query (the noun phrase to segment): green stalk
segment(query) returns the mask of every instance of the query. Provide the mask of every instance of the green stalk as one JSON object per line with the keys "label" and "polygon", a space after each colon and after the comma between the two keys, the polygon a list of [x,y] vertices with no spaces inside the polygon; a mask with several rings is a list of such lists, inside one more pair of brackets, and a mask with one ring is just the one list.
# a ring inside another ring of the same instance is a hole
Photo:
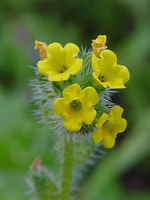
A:
{"label": "green stalk", "polygon": [[64,137],[64,148],[63,159],[62,174],[61,191],[61,200],[70,200],[71,192],[71,181],[73,165],[73,160],[74,158],[73,153],[73,149],[74,147],[72,138],[68,139],[70,140],[68,142],[66,137]]}

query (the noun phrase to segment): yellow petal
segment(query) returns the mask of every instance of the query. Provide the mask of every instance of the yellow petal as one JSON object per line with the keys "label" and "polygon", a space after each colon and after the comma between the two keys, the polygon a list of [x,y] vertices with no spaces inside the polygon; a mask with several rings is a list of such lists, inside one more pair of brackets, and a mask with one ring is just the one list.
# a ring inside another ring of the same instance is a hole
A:
{"label": "yellow petal", "polygon": [[50,67],[47,62],[47,59],[40,61],[37,63],[37,67],[39,71],[42,75],[48,75],[50,70]]}
{"label": "yellow petal", "polygon": [[101,66],[105,71],[109,70],[116,65],[117,61],[117,58],[115,53],[110,50],[106,50],[102,51],[100,55],[101,57],[100,62],[102,63],[99,65],[103,65]]}
{"label": "yellow petal", "polygon": [[82,66],[83,60],[81,59],[74,59],[74,61],[70,67],[68,64],[69,69],[67,70],[71,73],[70,74],[74,75],[80,72],[82,68]]}
{"label": "yellow petal", "polygon": [[94,108],[90,107],[88,108],[83,108],[82,111],[82,119],[83,123],[88,124],[92,124],[92,122],[93,122],[95,118],[97,113],[96,112]]}
{"label": "yellow petal", "polygon": [[74,58],[75,57],[78,55],[79,51],[80,51],[78,46],[72,43],[69,43],[65,45],[64,50],[64,51],[67,55],[67,59],[70,59],[70,57]]}
{"label": "yellow petal", "polygon": [[96,71],[108,73],[113,66],[116,65],[117,59],[116,54],[113,52],[109,50],[103,50],[100,55],[101,58],[100,59],[98,58],[94,55],[93,54],[92,61],[92,68]]}
{"label": "yellow petal", "polygon": [[79,85],[78,84],[74,84],[69,86],[63,90],[63,97],[69,100],[70,101],[78,99],[80,100],[82,98],[83,94],[81,89]]}
{"label": "yellow petal", "polygon": [[118,65],[113,69],[112,70],[109,76],[109,87],[114,88],[125,88],[124,84],[129,81],[130,75],[128,70],[125,66],[119,65]]}
{"label": "yellow petal", "polygon": [[62,56],[58,54],[58,56],[57,54],[58,58],[54,57],[55,56],[50,57],[47,59],[47,63],[49,66],[50,70],[48,71],[53,71],[59,73],[60,73],[60,71],[63,66],[64,65],[66,64],[62,61],[65,61],[63,60],[63,56]]}
{"label": "yellow petal", "polygon": [[96,124],[94,125],[99,129],[101,129],[102,125],[108,120],[110,116],[108,114],[104,113],[103,113],[101,117],[98,119]]}
{"label": "yellow petal", "polygon": [[48,44],[47,50],[46,48],[48,58],[47,60],[48,64],[50,67],[50,68],[52,71],[60,73],[61,68],[64,66],[66,66],[67,63],[66,62],[64,50],[62,46],[58,43],[54,42],[56,43],[53,43],[49,45]]}
{"label": "yellow petal", "polygon": [[110,123],[113,125],[111,125],[114,130],[115,130],[116,134],[124,132],[127,126],[127,121],[126,120],[122,118],[122,119],[116,122],[111,120],[110,119]]}
{"label": "yellow petal", "polygon": [[83,98],[83,104],[85,104],[87,106],[93,106],[98,103],[99,99],[99,97],[96,90],[92,87],[89,86],[87,87],[83,90],[84,97]]}
{"label": "yellow petal", "polygon": [[115,138],[112,137],[108,134],[106,139],[103,140],[103,145],[104,147],[110,149],[108,148],[112,148],[115,144]]}
{"label": "yellow petal", "polygon": [[110,114],[114,119],[119,120],[120,120],[123,112],[123,108],[122,108],[119,106],[115,106],[111,108],[110,113]]}
{"label": "yellow petal", "polygon": [[76,132],[80,130],[82,126],[82,121],[77,118],[73,117],[74,118],[68,117],[64,117],[63,122],[63,126],[69,131]]}
{"label": "yellow petal", "polygon": [[108,130],[107,131],[112,135],[113,133],[115,137],[116,135],[117,134],[123,132],[126,128],[127,124],[126,120],[122,118],[123,109],[122,108],[118,106],[114,106],[112,109],[111,107],[109,121],[102,127]]}
{"label": "yellow petal", "polygon": [[63,51],[63,49],[62,45],[56,42],[53,43],[51,43],[51,44],[47,46],[46,51],[47,57],[55,56],[59,54],[61,54],[59,53]]}
{"label": "yellow petal", "polygon": [[99,62],[101,63],[101,59],[98,59],[95,55],[94,53],[92,56],[92,69],[96,71],[99,71],[100,67],[98,66],[100,65]]}
{"label": "yellow petal", "polygon": [[68,108],[67,109],[67,104],[65,103],[64,98],[58,98],[54,101],[53,106],[53,111],[56,116],[65,116],[66,111]]}
{"label": "yellow petal", "polygon": [[98,130],[96,130],[93,132],[92,139],[95,144],[97,144],[102,141],[103,141],[104,137],[103,139],[103,134],[102,134],[100,129]]}
{"label": "yellow petal", "polygon": [[48,80],[53,81],[64,81],[69,79],[70,73],[67,71],[63,72],[65,73],[60,73],[60,74],[56,72],[52,71],[50,72],[49,73]]}
{"label": "yellow petal", "polygon": [[108,82],[108,87],[116,89],[122,89],[126,88],[123,83],[122,80],[122,79],[115,77],[113,79]]}
{"label": "yellow petal", "polygon": [[[53,45],[52,44],[49,45],[47,48],[49,47],[48,51],[49,50],[49,58],[47,59],[47,61],[52,71],[54,71],[60,73],[60,71],[63,66],[67,66],[67,60],[65,59],[65,56],[66,56],[64,52],[64,50],[61,45],[59,46],[59,43],[53,43]],[[55,48],[55,46],[57,47],[55,51],[52,51],[54,47]],[[54,45],[54,44],[58,44],[58,48],[57,45]],[[52,47],[50,45],[52,45]],[[59,48],[60,47],[60,48]]]}

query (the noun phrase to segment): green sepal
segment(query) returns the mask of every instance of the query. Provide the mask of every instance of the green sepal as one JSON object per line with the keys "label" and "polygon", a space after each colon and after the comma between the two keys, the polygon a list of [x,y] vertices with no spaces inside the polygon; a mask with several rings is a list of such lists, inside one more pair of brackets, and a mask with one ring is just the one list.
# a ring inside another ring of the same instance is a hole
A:
{"label": "green sepal", "polygon": [[32,164],[30,169],[32,170],[30,171],[32,180],[34,186],[35,192],[36,195],[38,200],[58,200],[60,198],[58,186],[56,184],[54,180],[51,176],[48,171],[42,163],[40,158],[38,156]]}

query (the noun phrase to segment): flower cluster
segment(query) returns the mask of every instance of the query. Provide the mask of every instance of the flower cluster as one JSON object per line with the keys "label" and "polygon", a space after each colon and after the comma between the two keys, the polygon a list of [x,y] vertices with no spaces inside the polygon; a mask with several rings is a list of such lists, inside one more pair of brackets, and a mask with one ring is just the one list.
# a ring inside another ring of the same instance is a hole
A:
{"label": "flower cluster", "polygon": [[[107,50],[105,45],[106,41],[106,36],[99,35],[96,40],[92,40],[92,47],[93,51],[80,50],[75,44],[69,43],[62,47],[61,44],[55,42],[47,46],[46,43],[35,41],[35,49],[39,48],[41,60],[37,64],[38,71],[37,72],[37,79],[41,97],[40,101],[40,105],[48,122],[55,125],[55,129],[63,130],[64,133],[70,135],[89,135],[92,133],[92,138],[95,144],[96,144],[102,141],[105,148],[113,148],[117,134],[123,132],[126,128],[127,124],[126,120],[122,118],[123,109],[121,107],[114,105],[111,101],[111,96],[115,90],[125,88],[124,84],[129,80],[129,71],[125,66],[117,64],[117,58],[115,53],[110,50]],[[53,114],[51,108],[51,107],[53,107]]]}

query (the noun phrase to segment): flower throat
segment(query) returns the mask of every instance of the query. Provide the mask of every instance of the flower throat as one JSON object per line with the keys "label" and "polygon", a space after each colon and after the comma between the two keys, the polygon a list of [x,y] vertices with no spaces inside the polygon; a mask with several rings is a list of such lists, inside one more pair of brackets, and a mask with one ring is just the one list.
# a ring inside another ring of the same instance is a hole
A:
{"label": "flower throat", "polygon": [[72,109],[76,111],[80,110],[82,105],[80,101],[77,99],[72,101],[71,100],[70,105],[71,109]]}

